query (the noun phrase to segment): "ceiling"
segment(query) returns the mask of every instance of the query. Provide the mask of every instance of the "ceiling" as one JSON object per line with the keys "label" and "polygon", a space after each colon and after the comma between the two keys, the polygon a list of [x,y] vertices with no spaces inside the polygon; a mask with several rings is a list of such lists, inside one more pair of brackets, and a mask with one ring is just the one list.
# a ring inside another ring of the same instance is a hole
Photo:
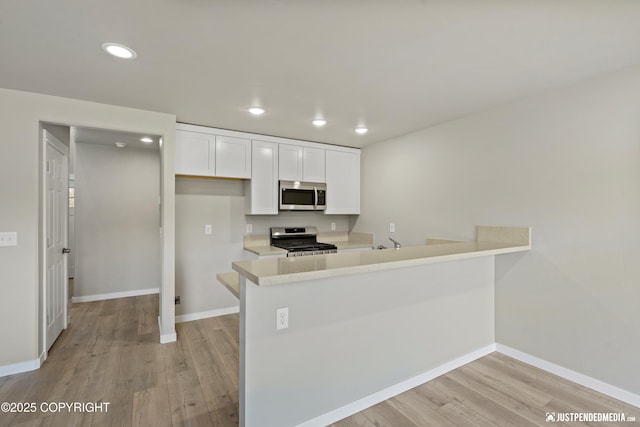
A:
{"label": "ceiling", "polygon": [[[263,0],[164,0],[142,1],[120,0],[1,0],[0,9],[0,87],[23,90],[175,114],[181,122],[357,147],[401,135],[538,92],[640,63],[640,0]],[[104,42],[124,43],[139,54],[133,61],[109,57],[100,48]],[[268,110],[261,117],[252,117],[245,110],[255,104]],[[324,128],[316,128],[309,122],[320,115],[329,122]],[[352,130],[362,124],[370,129],[366,135],[357,135]]]}
{"label": "ceiling", "polygon": [[[115,147],[118,142],[126,144],[123,148],[135,148],[159,150],[159,137],[152,135],[134,133],[91,128],[81,127],[73,127],[74,131],[74,141],[78,143],[85,143],[105,145]],[[150,138],[153,142],[144,142],[140,140],[143,138]]]}

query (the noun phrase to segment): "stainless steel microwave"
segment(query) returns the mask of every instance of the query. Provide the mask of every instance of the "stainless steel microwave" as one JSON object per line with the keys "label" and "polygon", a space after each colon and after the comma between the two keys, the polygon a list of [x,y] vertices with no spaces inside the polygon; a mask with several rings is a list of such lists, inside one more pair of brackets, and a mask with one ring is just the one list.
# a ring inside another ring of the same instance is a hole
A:
{"label": "stainless steel microwave", "polygon": [[326,209],[326,194],[327,186],[323,183],[318,183],[294,181],[280,181],[279,190],[279,210],[316,210],[320,211]]}

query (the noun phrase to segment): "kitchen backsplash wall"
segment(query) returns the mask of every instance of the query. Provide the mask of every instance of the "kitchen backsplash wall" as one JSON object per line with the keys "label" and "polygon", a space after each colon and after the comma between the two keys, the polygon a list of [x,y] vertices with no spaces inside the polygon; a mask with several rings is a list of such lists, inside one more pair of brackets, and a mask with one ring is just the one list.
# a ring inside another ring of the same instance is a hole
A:
{"label": "kitchen backsplash wall", "polygon": [[[181,296],[181,303],[176,306],[176,316],[205,314],[238,306],[238,300],[216,280],[216,273],[232,271],[231,262],[244,258],[243,241],[247,224],[252,224],[254,234],[268,234],[270,226],[297,226],[312,225],[318,227],[318,231],[330,231],[332,222],[336,224],[336,231],[349,231],[349,217],[345,215],[329,216],[316,212],[283,212],[278,215],[244,215],[244,181],[201,178],[176,178],[176,296]],[[205,235],[205,224],[212,225],[212,235]]]}

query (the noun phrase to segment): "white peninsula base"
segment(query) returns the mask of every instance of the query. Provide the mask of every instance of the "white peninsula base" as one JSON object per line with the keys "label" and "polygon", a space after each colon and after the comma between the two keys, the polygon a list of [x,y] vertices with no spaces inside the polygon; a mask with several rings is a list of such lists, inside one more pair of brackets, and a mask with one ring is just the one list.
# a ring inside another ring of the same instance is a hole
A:
{"label": "white peninsula base", "polygon": [[[530,246],[530,229],[525,227],[479,227],[477,242],[464,242],[359,253],[334,254],[309,257],[235,262],[232,267],[240,273],[240,426],[319,426],[331,423],[406,390],[458,366],[490,352],[494,347],[494,255],[528,250]],[[288,308],[288,329],[276,329],[277,309]]]}

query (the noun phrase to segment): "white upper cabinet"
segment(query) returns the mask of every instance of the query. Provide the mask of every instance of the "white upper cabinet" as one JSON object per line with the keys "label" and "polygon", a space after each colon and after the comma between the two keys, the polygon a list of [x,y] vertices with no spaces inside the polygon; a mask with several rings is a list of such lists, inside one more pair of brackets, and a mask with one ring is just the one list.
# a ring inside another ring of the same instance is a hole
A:
{"label": "white upper cabinet", "polygon": [[307,147],[288,144],[279,144],[279,179],[288,181],[325,182],[325,150],[321,148]]}
{"label": "white upper cabinet", "polygon": [[223,136],[216,136],[216,141],[215,150],[216,156],[215,160],[216,168],[216,176],[232,178],[251,178],[251,140],[242,138]]}
{"label": "white upper cabinet", "polygon": [[277,215],[279,211],[278,180],[327,183],[325,214],[351,215],[360,213],[360,150],[352,148],[253,134],[178,123],[176,127],[175,162],[175,174],[186,175],[248,179],[245,183],[245,213],[252,215]]}
{"label": "white upper cabinet", "polygon": [[182,175],[211,176],[215,176],[215,135],[188,131],[176,130],[175,155],[175,173]]}
{"label": "white upper cabinet", "polygon": [[320,148],[303,147],[303,153],[302,157],[303,161],[303,176],[302,181],[311,182],[317,182],[324,183],[326,179],[325,170],[325,150]]}
{"label": "white upper cabinet", "polygon": [[253,140],[252,143],[252,179],[245,182],[245,214],[262,215],[277,215],[279,206],[278,199],[278,162],[279,156],[277,143]]}
{"label": "white upper cabinet", "polygon": [[360,214],[360,151],[342,151],[326,150],[326,172],[327,194],[326,199],[327,203],[325,214]]}
{"label": "white upper cabinet", "polygon": [[293,145],[283,144],[279,144],[279,179],[289,181],[302,181],[302,147]]}
{"label": "white upper cabinet", "polygon": [[176,129],[175,160],[175,173],[179,175],[207,176],[214,177],[239,178],[246,179],[251,178],[251,140],[249,139],[227,136],[222,136],[207,132],[208,128],[203,128],[203,132],[180,129]]}

